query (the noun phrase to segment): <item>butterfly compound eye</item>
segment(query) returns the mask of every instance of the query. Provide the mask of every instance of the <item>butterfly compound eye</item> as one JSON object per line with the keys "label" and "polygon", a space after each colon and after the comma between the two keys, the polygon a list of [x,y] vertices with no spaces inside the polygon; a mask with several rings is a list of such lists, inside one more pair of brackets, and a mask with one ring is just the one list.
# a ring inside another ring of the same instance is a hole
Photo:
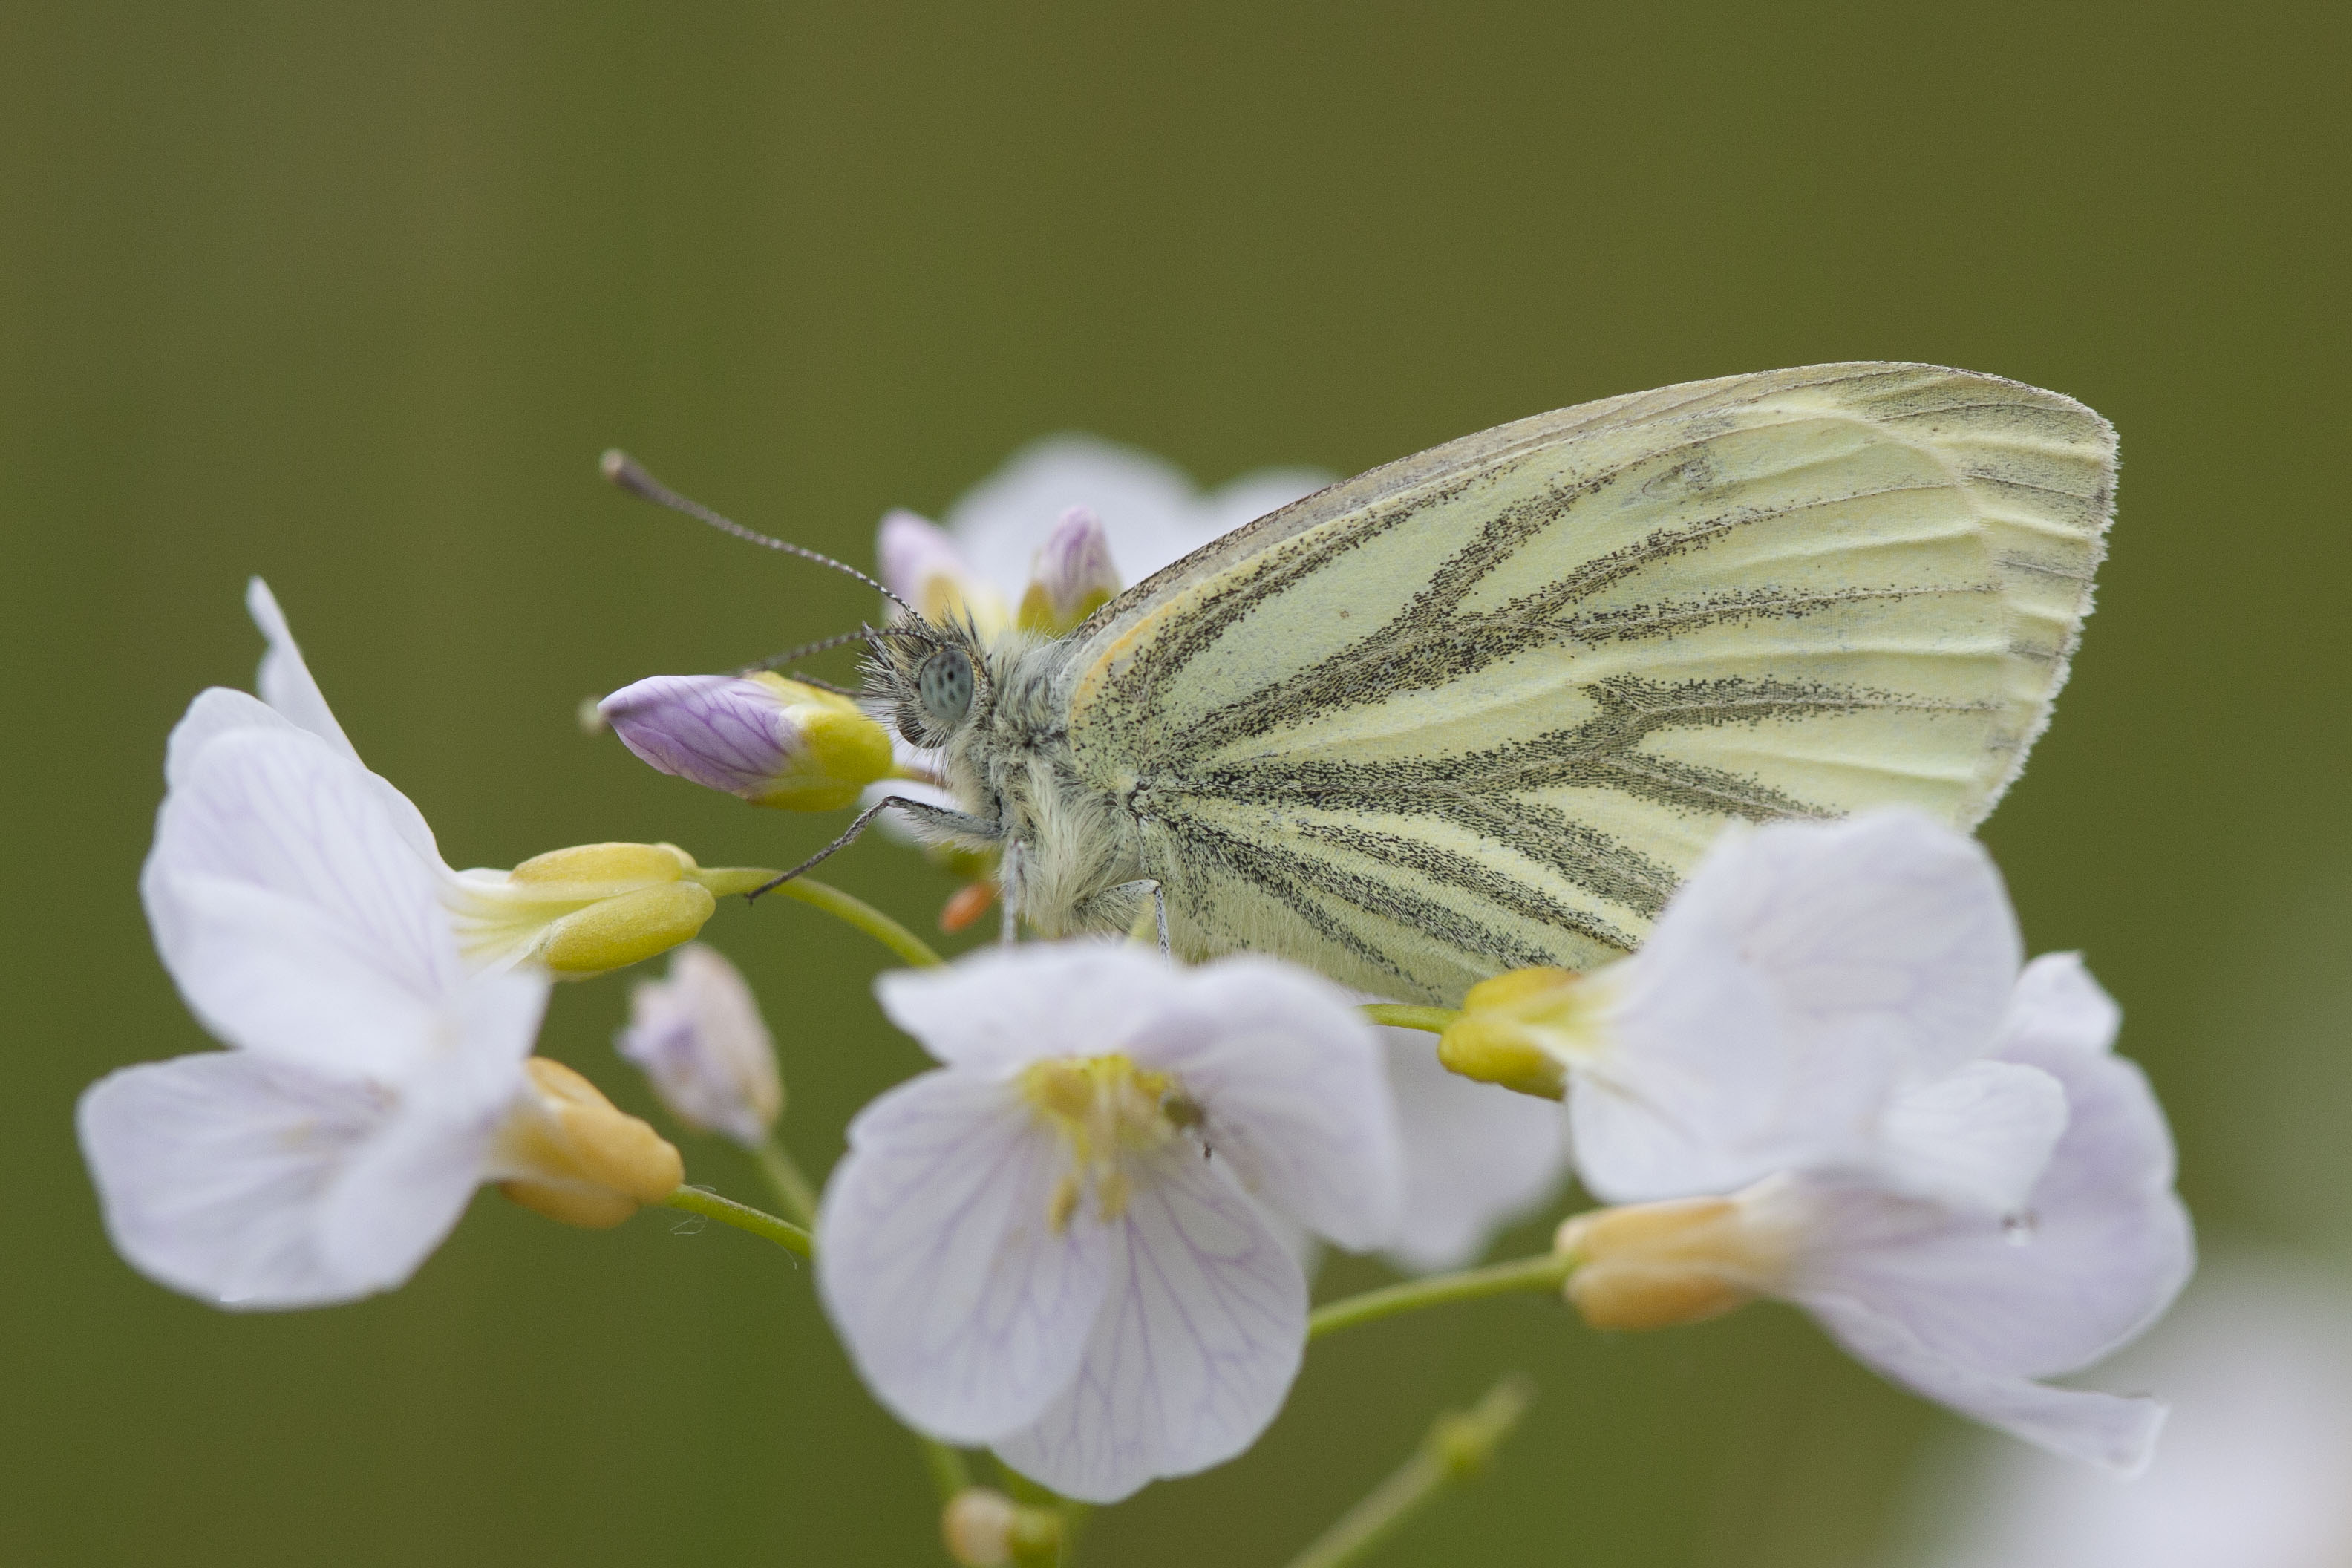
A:
{"label": "butterfly compound eye", "polygon": [[969,711],[973,696],[974,676],[968,656],[959,648],[944,647],[927,658],[917,671],[917,693],[927,714],[942,725],[950,728],[961,721]]}

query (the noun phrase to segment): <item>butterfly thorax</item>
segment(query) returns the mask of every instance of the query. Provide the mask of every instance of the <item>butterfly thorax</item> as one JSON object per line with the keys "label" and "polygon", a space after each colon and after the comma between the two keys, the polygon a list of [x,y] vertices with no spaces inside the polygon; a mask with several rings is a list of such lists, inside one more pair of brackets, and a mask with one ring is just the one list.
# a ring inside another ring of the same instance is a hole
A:
{"label": "butterfly thorax", "polygon": [[[929,748],[940,781],[975,826],[970,833],[919,820],[913,824],[924,836],[1003,854],[1002,887],[1008,905],[1044,935],[1126,930],[1150,897],[1131,885],[1143,876],[1134,814],[1123,807],[1115,790],[1081,777],[1072,756],[1066,721],[1075,644],[1012,630],[982,642],[967,624],[919,631],[894,629],[867,671],[866,703],[915,743]],[[952,727],[926,707],[919,672],[941,647],[956,649],[969,661],[972,678],[969,710]]]}

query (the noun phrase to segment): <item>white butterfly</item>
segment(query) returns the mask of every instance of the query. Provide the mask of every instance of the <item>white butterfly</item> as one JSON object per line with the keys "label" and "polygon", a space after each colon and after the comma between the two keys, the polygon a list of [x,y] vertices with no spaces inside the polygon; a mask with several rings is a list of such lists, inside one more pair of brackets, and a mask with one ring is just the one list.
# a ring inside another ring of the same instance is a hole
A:
{"label": "white butterfly", "polygon": [[1630,951],[1723,826],[1906,803],[1965,827],[1983,818],[2018,771],[2065,677],[2112,512],[2116,442],[2107,423],[2074,400],[2004,379],[1932,366],[1864,363],[1772,371],[1612,398],[1506,425],[1379,468],[1258,519],[1146,579],[1056,640],[904,615],[871,638],[866,703],[917,744],[935,749],[959,809],[895,803],[940,837],[1002,847],[1005,905],[1046,935],[1126,929],[1148,910],[1187,960],[1246,949],[1281,953],[1373,994],[1452,1005],[1471,983],[1513,966],[1587,967]]}

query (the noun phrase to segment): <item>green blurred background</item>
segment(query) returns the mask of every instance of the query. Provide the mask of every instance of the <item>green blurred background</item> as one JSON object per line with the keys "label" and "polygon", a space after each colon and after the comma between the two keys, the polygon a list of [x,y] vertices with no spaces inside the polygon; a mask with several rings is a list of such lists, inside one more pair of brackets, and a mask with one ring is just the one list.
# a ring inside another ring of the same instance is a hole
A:
{"label": "green blurred background", "polygon": [[[868,596],[613,495],[593,466],[610,443],[743,520],[863,561],[886,505],[936,510],[1031,437],[1080,427],[1162,451],[1208,482],[1271,462],[1355,469],[1532,411],[1694,377],[1854,356],[1932,359],[2023,378],[2088,400],[2124,433],[2121,519],[2084,656],[2028,777],[1990,826],[2036,948],[2086,948],[2179,1122],[2186,1189],[2207,1234],[2350,1258],[2352,826],[2347,826],[2346,188],[2346,8],[2080,6],[759,6],[751,5],[0,6],[0,595],[9,817],[0,845],[8,1070],[0,1101],[0,1562],[36,1563],[925,1563],[935,1518],[911,1446],[864,1398],[789,1261],[744,1237],[642,1217],[609,1236],[566,1231],[487,1196],[409,1288],[365,1304],[294,1316],[226,1316],[146,1284],[110,1254],[69,1131],[73,1096],[106,1068],[205,1046],[153,959],[134,895],[169,723],[205,683],[248,684],[259,645],[238,604],[247,574],[268,575],[359,747],[424,806],[453,863],[501,865],[581,840],[675,838],[709,862],[790,863],[830,825],[758,813],[655,773],[573,727],[573,704],[646,673],[720,668],[856,622]],[[1403,1455],[1433,1411],[1525,1366],[1542,1403],[1494,1474],[1407,1531],[1383,1562],[1819,1567],[1867,1560],[1917,1452],[1948,1426],[1773,1308],[1654,1337],[1603,1342],[1538,1300],[1509,1300],[1366,1331],[1317,1350],[1284,1417],[1249,1457],[1103,1516],[1087,1554],[1111,1564],[1279,1563]],[[785,1055],[793,1142],[821,1167],[857,1105],[919,1064],[864,995],[877,952],[797,905],[727,908],[707,931],[761,988]],[[612,979],[558,995],[544,1047],[649,1110],[608,1045],[627,986]],[[845,858],[837,880],[926,921],[946,885],[880,843]],[[751,1170],[712,1142],[688,1144],[692,1178],[750,1194]]]}

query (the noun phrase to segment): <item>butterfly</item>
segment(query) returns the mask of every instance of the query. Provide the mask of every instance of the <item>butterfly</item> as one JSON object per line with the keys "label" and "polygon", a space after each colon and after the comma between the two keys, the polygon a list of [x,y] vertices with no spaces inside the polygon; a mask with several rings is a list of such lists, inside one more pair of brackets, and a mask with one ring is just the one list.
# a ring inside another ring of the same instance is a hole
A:
{"label": "butterfly", "polygon": [[2111,426],[2074,399],[1990,375],[1919,364],[1859,363],[1768,371],[1611,398],[1507,424],[1371,469],[1241,527],[1132,586],[1060,638],[903,613],[869,632],[863,701],[936,759],[956,808],[896,797],[868,811],[812,866],[886,808],[945,841],[1000,849],[1004,907],[1046,936],[1129,930],[1149,916],[1179,957],[1268,951],[1377,996],[1451,1005],[1478,979],[1525,965],[1585,969],[1633,950],[1700,855],[1729,823],[1833,816],[1898,802],[1967,828],[1984,817],[2019,772],[2068,672],[2112,515],[2116,448]]}

